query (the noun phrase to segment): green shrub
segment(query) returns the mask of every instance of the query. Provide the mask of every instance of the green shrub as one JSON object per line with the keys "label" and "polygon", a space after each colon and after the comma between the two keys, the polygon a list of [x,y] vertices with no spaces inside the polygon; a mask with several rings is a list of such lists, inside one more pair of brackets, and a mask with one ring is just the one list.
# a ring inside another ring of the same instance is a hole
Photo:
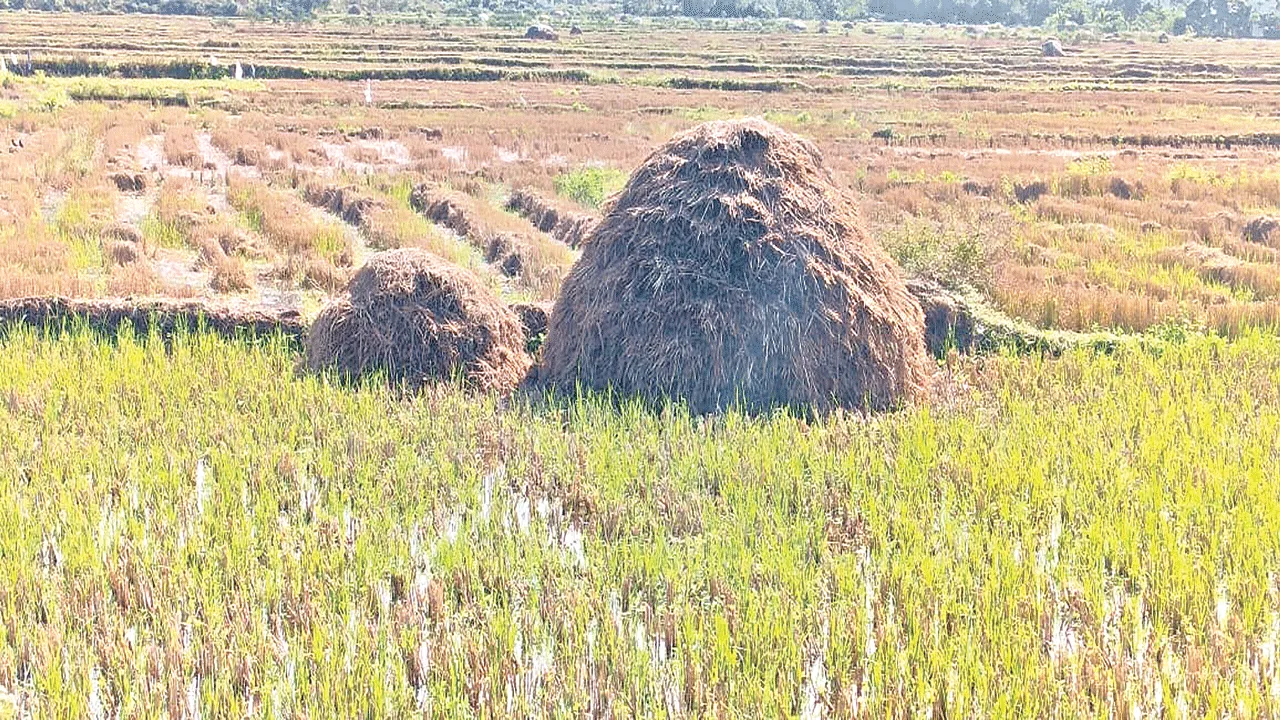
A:
{"label": "green shrub", "polygon": [[620,189],[626,181],[626,174],[615,168],[591,166],[558,175],[554,181],[557,194],[567,197],[585,206],[599,208],[607,197]]}
{"label": "green shrub", "polygon": [[987,288],[991,285],[993,261],[1011,231],[1011,224],[1007,215],[986,212],[958,213],[938,221],[912,216],[884,231],[879,239],[885,248],[903,268],[912,274],[932,279],[948,287],[962,287]]}

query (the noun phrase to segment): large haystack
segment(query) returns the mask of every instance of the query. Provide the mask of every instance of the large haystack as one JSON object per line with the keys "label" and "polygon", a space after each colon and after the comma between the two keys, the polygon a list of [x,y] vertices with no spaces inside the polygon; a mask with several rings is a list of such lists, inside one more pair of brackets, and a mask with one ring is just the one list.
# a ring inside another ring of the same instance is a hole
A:
{"label": "large haystack", "polygon": [[753,410],[784,406],[824,411],[837,407],[883,409],[922,395],[927,382],[921,308],[908,294],[891,261],[866,235],[854,208],[833,181],[813,145],[762,120],[709,122],[671,140],[637,169],[584,245],[584,253],[569,275],[551,316],[538,381],[570,392],[577,385],[654,398],[683,398],[696,413],[739,404]]}
{"label": "large haystack", "polygon": [[470,272],[419,249],[400,249],[377,254],[355,274],[344,297],[331,304],[319,315],[307,339],[307,364],[314,369],[332,367],[349,376],[384,371],[390,379],[413,385],[460,376],[477,389],[504,391],[512,388],[522,380],[532,363],[525,351],[525,334],[519,318]]}

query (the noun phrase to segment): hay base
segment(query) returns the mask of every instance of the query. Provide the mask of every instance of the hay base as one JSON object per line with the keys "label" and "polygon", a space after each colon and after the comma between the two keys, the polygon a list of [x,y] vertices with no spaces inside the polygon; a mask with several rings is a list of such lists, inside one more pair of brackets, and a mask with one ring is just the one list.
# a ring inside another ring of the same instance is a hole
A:
{"label": "hay base", "polygon": [[294,340],[304,337],[308,329],[297,311],[278,311],[261,308],[239,308],[200,301],[159,299],[142,301],[112,299],[78,300],[59,297],[30,297],[0,301],[0,325],[58,329],[71,328],[77,323],[84,323],[89,329],[113,336],[125,327],[141,332],[153,330],[168,338],[182,329],[199,329],[227,337],[248,335],[265,336],[277,333]]}

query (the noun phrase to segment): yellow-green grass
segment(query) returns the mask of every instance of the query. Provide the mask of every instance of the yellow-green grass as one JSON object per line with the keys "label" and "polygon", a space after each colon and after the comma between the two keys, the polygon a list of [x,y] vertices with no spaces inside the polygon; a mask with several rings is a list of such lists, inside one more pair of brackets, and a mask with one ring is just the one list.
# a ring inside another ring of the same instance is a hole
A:
{"label": "yellow-green grass", "polygon": [[1252,332],[1234,340],[1173,337],[1156,352],[1122,349],[1109,357],[1074,351],[1057,361],[995,357],[956,366],[934,405],[871,418],[842,416],[809,423],[785,416],[696,418],[595,399],[546,406],[476,397],[449,386],[409,396],[372,384],[351,388],[295,371],[298,357],[281,343],[238,344],[203,335],[106,341],[76,330],[54,338],[19,329],[0,342],[0,702],[46,717],[185,715],[195,707],[205,716],[431,717],[783,717],[916,716],[943,711],[947,717],[1264,716],[1276,714],[1278,610],[1275,562],[1280,552],[1280,339]]}

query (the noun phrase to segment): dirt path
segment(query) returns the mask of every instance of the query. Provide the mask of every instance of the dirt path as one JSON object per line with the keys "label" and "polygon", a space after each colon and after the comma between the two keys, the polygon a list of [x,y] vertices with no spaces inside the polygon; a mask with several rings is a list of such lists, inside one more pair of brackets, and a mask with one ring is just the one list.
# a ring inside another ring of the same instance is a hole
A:
{"label": "dirt path", "polygon": [[[142,190],[128,191],[121,190],[117,197],[117,221],[140,232],[142,223],[153,207],[158,190],[157,177],[163,170],[164,157],[162,148],[163,135],[151,135],[140,140],[135,151],[135,163],[137,172],[148,181]],[[125,172],[133,172],[135,168],[121,168]]]}
{"label": "dirt path", "polygon": [[[136,162],[143,173],[158,181],[149,183],[145,191],[140,193],[120,193],[118,204],[118,221],[140,231],[142,222],[150,213],[155,204],[162,183],[169,178],[195,178],[191,170],[185,167],[169,165],[163,151],[164,139],[163,134],[152,134],[141,140],[136,148]],[[200,295],[211,295],[211,273],[198,267],[198,255],[193,249],[160,247],[156,249],[150,263],[157,275],[164,283],[189,289]]]}
{"label": "dirt path", "polygon": [[[364,140],[347,143],[338,143],[321,140],[319,144],[323,150],[329,162],[328,166],[318,166],[313,169],[323,175],[330,176],[347,170],[363,175],[386,171],[395,171],[408,166],[412,161],[412,157],[406,146],[396,140]],[[378,153],[379,159],[376,163],[354,159],[349,152],[351,148],[370,150]]]}
{"label": "dirt path", "polygon": [[[210,133],[197,133],[196,139],[203,170],[168,164],[163,151],[164,136],[159,134],[149,136],[140,142],[137,149],[137,164],[145,174],[159,180],[140,193],[122,193],[117,205],[118,221],[140,230],[142,221],[150,214],[160,191],[160,184],[169,179],[182,178],[191,180],[200,186],[214,212],[221,215],[237,213],[228,200],[227,181],[229,172],[251,177],[261,176],[257,168],[234,166],[229,156],[214,145]],[[216,296],[233,303],[252,302],[269,311],[298,311],[304,306],[302,292],[282,285],[270,263],[262,261],[247,261],[246,266],[253,286],[250,292],[240,296],[219,294],[211,289],[212,273],[201,263],[197,250],[188,247],[178,248],[165,247],[156,249],[150,265],[165,284],[188,289],[201,296]]]}

